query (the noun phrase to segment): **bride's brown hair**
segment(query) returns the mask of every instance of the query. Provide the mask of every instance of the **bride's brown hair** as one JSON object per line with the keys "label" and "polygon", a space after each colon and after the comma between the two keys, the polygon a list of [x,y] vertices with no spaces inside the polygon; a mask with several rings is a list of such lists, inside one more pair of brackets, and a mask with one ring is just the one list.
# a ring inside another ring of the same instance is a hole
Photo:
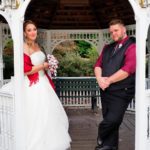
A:
{"label": "bride's brown hair", "polygon": [[37,27],[36,23],[31,20],[26,20],[25,22],[24,20],[23,26],[23,30],[25,33],[25,30],[28,24],[33,24],[37,29]]}

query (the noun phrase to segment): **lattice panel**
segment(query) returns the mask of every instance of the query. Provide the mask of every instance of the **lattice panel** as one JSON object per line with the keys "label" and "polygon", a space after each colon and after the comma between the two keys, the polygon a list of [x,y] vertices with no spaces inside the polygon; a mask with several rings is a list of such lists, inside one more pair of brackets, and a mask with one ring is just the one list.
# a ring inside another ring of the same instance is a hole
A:
{"label": "lattice panel", "polygon": [[[104,45],[110,43],[112,40],[110,36],[109,30],[108,29],[104,29],[103,31],[102,29],[102,45]],[[127,26],[126,27],[127,31],[127,35],[130,36],[135,36],[135,25],[129,25]]]}
{"label": "lattice panel", "polygon": [[[39,36],[41,37],[38,37],[38,41],[40,41],[40,43],[46,50],[48,52],[52,53],[52,52],[56,46],[60,44],[60,43],[68,40],[73,40],[71,41],[78,40],[84,40],[90,43],[98,49],[99,46],[101,42],[100,41],[100,30],[44,30],[40,29],[39,32]],[[44,35],[44,39],[43,37]]]}
{"label": "lattice panel", "polygon": [[0,93],[0,150],[14,150],[14,141],[15,143],[14,138],[14,115],[13,100],[12,96],[11,96],[8,94],[4,94]]}

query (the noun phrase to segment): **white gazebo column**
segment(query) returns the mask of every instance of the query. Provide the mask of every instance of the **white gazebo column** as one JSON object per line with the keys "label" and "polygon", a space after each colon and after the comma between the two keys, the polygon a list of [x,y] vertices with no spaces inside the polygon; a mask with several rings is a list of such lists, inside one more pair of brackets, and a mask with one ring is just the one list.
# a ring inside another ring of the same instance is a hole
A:
{"label": "white gazebo column", "polygon": [[136,93],[135,97],[136,101],[136,117],[135,144],[135,150],[147,150],[149,149],[148,144],[149,146],[148,131],[148,126],[149,118],[146,116],[148,116],[148,112],[147,110],[149,106],[148,105],[149,102],[148,101],[149,97],[147,93],[145,82],[146,82],[145,70],[145,66],[146,46],[146,41],[148,29],[150,18],[149,14],[150,10],[148,7],[144,8],[141,8],[138,1],[137,2],[134,0],[129,0],[134,10],[136,23],[136,57],[137,61],[136,72]]}
{"label": "white gazebo column", "polygon": [[[15,131],[14,135],[15,143],[15,150],[26,150],[25,141],[25,129],[24,110],[24,100],[23,83],[24,79],[23,70],[23,26],[24,14],[27,7],[30,1],[31,0],[3,0],[1,5],[0,8],[1,9],[0,14],[5,18],[8,23],[9,24],[12,35],[14,46],[14,125]],[[16,3],[16,7],[15,9],[15,5]],[[6,4],[7,1],[7,6]]]}
{"label": "white gazebo column", "polygon": [[15,11],[12,12],[11,25],[12,36],[14,43],[14,69],[15,91],[14,95],[15,109],[15,140],[16,142],[15,147],[16,145],[15,150],[26,150],[25,132],[25,127],[24,108],[24,96],[23,87],[24,83],[23,64],[23,28],[24,14],[27,7],[30,1],[31,0],[24,0],[26,1],[20,0],[19,3],[20,3],[20,7]]}
{"label": "white gazebo column", "polygon": [[[104,45],[103,42],[103,35],[102,30],[99,30],[99,40],[97,48],[99,54],[100,53],[101,53],[102,50]],[[106,44],[106,43],[105,42],[105,44]]]}
{"label": "white gazebo column", "polygon": [[12,21],[12,36],[14,43],[14,75],[15,91],[14,95],[15,109],[15,137],[16,145],[15,149],[18,150],[20,149],[25,150],[25,125],[24,127],[25,121],[23,115],[23,107],[24,109],[23,100],[24,102],[23,95],[23,58],[22,60],[23,56],[23,41],[22,36],[23,38],[22,29],[22,24],[23,20],[17,16],[18,15],[14,13],[12,18],[16,21]]}
{"label": "white gazebo column", "polygon": [[136,42],[137,48],[137,62],[136,81],[136,98],[135,96],[136,102],[136,141],[135,146],[136,150],[147,150],[147,111],[147,104],[145,92],[145,86],[146,88],[145,82],[146,84],[145,77],[146,79],[145,70],[146,70],[145,65],[146,47],[147,29],[146,15],[144,12],[142,16],[141,14],[141,17],[137,18],[136,29],[136,36],[137,44]]}

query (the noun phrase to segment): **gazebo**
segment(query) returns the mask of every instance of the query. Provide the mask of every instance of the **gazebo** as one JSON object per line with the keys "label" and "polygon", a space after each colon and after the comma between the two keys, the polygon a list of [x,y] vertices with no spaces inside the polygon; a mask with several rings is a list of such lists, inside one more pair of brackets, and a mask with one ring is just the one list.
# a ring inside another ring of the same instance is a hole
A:
{"label": "gazebo", "polygon": [[[66,30],[56,30],[49,31],[41,30],[41,34],[45,34],[47,39],[46,43],[47,49],[53,49],[55,45],[63,41],[70,38],[72,34],[72,40],[77,39],[83,39],[87,41],[93,43],[99,50],[103,40],[103,42],[109,41],[109,36],[108,31],[104,30],[97,30],[106,28],[110,18],[118,17],[123,19],[127,25],[136,23],[137,59],[136,86],[136,135],[135,150],[147,150],[150,145],[150,121],[149,117],[150,113],[150,90],[145,88],[146,87],[145,70],[145,57],[146,41],[148,38],[148,45],[150,42],[150,33],[148,33],[149,26],[150,22],[150,1],[139,0],[119,1],[115,0],[110,2],[108,1],[104,2],[100,2],[97,0],[84,1],[76,3],[74,3],[78,1],[70,1],[69,6],[67,0],[53,1],[55,0],[49,2],[45,0],[41,2],[37,0],[32,0],[30,3],[30,0],[2,0],[0,5],[2,20],[7,22],[10,28],[12,36],[14,43],[14,73],[15,71],[14,80],[15,85],[14,89],[14,93],[5,93],[0,91],[0,97],[1,109],[2,113],[0,115],[5,118],[2,114],[7,113],[5,114],[13,113],[12,119],[13,121],[13,125],[11,129],[13,133],[13,137],[9,136],[6,137],[2,135],[1,140],[6,141],[5,144],[0,147],[3,150],[25,150],[25,142],[24,144],[25,133],[24,120],[22,115],[23,113],[23,104],[21,100],[23,99],[23,47],[23,37],[22,26],[24,19],[31,19],[37,22],[40,28],[49,29],[70,29],[70,31]],[[5,119],[3,124],[3,128],[7,128],[10,120]],[[131,35],[135,35],[135,30],[133,30],[134,26],[128,26],[131,31]],[[69,17],[70,9],[72,10],[76,8],[78,9],[72,12],[74,17]],[[13,105],[12,110],[8,110],[5,106]],[[86,35],[84,37],[76,36],[82,33]],[[46,19],[43,19],[43,15],[39,15],[42,11]],[[119,6],[112,9],[113,5],[117,5]],[[91,38],[93,34],[96,35],[96,38]],[[72,29],[79,29],[81,30],[75,31]],[[109,10],[111,10],[113,15],[112,16]],[[126,7],[131,8],[126,10]],[[86,14],[84,19],[83,14]],[[91,30],[82,30],[84,29],[89,29]],[[104,17],[105,21],[102,21]],[[91,29],[97,29],[96,31]],[[82,11],[77,11],[78,10],[84,10]],[[120,14],[117,13],[119,10]],[[39,6],[42,4],[42,7]],[[1,67],[2,70],[2,64]]]}

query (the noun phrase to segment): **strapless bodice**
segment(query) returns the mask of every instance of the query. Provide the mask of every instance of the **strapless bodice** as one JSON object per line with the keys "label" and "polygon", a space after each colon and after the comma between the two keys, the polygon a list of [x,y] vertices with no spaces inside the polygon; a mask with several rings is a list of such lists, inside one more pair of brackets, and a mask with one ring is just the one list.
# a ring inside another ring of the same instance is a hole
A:
{"label": "strapless bodice", "polygon": [[[30,55],[31,61],[33,65],[39,65],[44,63],[46,58],[45,54],[41,51],[36,51],[38,52],[34,52],[34,53]],[[39,70],[39,75],[42,76],[45,74],[44,71],[45,70],[41,70],[40,72]]]}

